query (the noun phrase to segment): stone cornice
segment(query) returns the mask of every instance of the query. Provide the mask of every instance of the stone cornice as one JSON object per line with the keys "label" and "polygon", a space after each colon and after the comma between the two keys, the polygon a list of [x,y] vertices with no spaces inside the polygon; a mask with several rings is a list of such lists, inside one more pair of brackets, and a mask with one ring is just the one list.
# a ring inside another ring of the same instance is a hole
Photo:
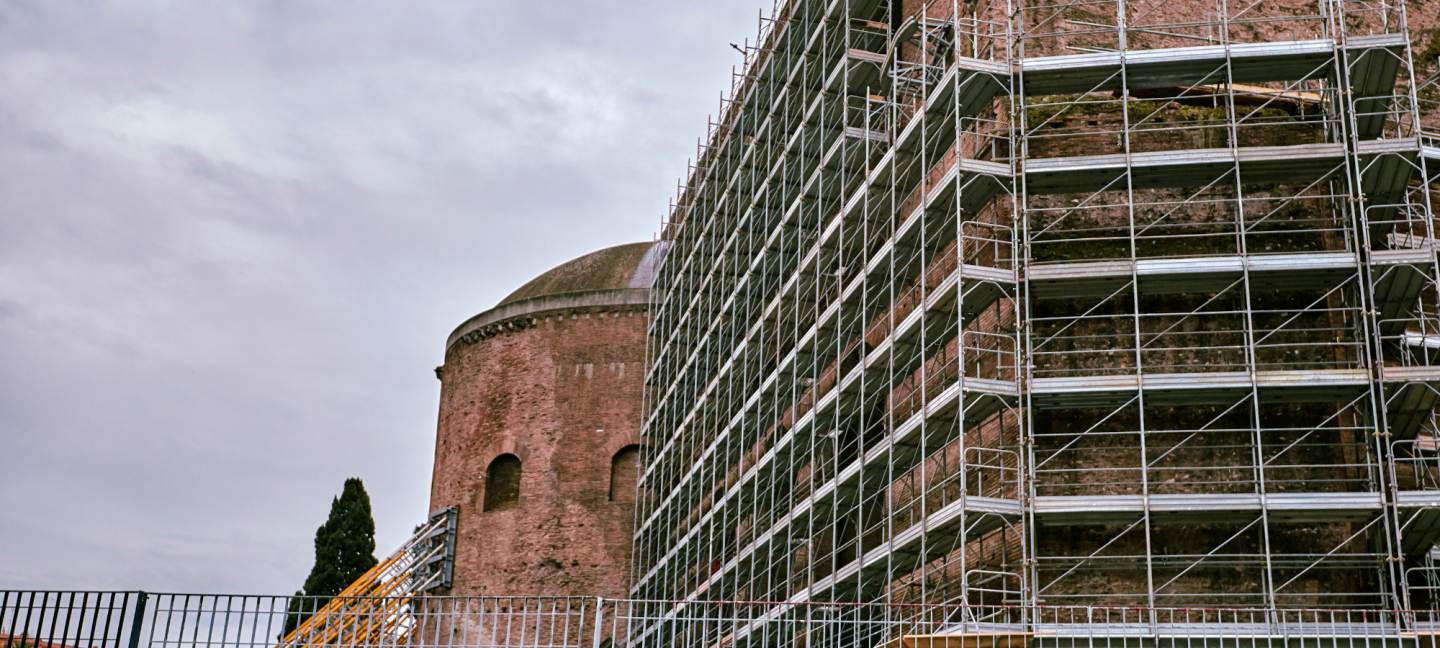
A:
{"label": "stone cornice", "polygon": [[548,295],[510,303],[485,311],[464,322],[451,333],[446,342],[446,352],[459,341],[471,342],[488,336],[485,332],[510,324],[518,324],[512,320],[526,317],[526,322],[519,324],[521,328],[527,327],[534,316],[557,311],[584,311],[620,308],[648,308],[650,301],[650,290],[642,288],[575,292]]}

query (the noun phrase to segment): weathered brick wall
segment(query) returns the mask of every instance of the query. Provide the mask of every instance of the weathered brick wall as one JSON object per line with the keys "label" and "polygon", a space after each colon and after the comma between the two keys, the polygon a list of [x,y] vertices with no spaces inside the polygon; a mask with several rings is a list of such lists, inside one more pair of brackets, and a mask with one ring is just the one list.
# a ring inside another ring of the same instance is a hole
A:
{"label": "weathered brick wall", "polygon": [[[646,312],[634,309],[539,314],[519,321],[516,328],[468,344],[459,341],[446,351],[431,498],[431,507],[459,506],[454,595],[579,595],[622,596],[627,592],[634,510],[633,492],[610,498],[613,456],[638,441],[645,354]],[[486,468],[503,453],[513,453],[523,461],[518,504],[501,510],[483,511]],[[634,477],[613,480],[633,489]],[[623,465],[634,466],[627,452]]]}

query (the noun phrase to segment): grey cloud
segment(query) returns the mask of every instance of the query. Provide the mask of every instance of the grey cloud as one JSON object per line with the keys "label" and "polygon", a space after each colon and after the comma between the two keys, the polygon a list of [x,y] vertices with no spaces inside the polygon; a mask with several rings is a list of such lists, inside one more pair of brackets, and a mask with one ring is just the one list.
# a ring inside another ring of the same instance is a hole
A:
{"label": "grey cloud", "polygon": [[0,456],[0,587],[101,588],[285,593],[300,585],[311,557],[310,539],[345,477],[362,476],[374,499],[382,554],[426,513],[438,385],[432,374],[449,330],[543,270],[598,247],[651,237],[738,57],[727,45],[753,35],[758,7],[770,3],[459,2],[28,2],[0,0]]}

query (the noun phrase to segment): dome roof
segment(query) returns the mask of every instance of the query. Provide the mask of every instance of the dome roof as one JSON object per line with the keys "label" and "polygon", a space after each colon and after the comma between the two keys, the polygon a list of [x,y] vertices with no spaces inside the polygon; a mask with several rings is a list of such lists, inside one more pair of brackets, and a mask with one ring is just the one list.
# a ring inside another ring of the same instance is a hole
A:
{"label": "dome roof", "polygon": [[524,285],[499,302],[498,306],[540,297],[569,293],[607,290],[648,289],[653,279],[659,255],[655,242],[642,242],[610,247],[580,257],[562,264],[544,273]]}
{"label": "dome roof", "polygon": [[647,307],[650,302],[650,286],[668,243],[645,242],[616,246],[591,253],[560,265],[539,276],[512,293],[494,307],[471,318],[455,329],[447,339],[447,350],[458,341],[480,339],[494,325],[519,317],[532,317],[537,313],[564,310],[623,307]]}

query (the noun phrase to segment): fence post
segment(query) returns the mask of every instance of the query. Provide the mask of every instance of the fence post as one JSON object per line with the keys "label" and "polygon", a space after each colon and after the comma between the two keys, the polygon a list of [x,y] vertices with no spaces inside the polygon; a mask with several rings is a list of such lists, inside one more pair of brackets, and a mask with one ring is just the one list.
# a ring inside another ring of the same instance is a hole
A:
{"label": "fence post", "polygon": [[148,596],[146,592],[142,591],[138,591],[137,601],[132,621],[128,647],[131,648],[138,648],[145,609]]}
{"label": "fence post", "polygon": [[600,597],[596,597],[595,620],[595,627],[593,643],[593,648],[600,648],[602,644],[603,624],[603,607],[605,598]]}

